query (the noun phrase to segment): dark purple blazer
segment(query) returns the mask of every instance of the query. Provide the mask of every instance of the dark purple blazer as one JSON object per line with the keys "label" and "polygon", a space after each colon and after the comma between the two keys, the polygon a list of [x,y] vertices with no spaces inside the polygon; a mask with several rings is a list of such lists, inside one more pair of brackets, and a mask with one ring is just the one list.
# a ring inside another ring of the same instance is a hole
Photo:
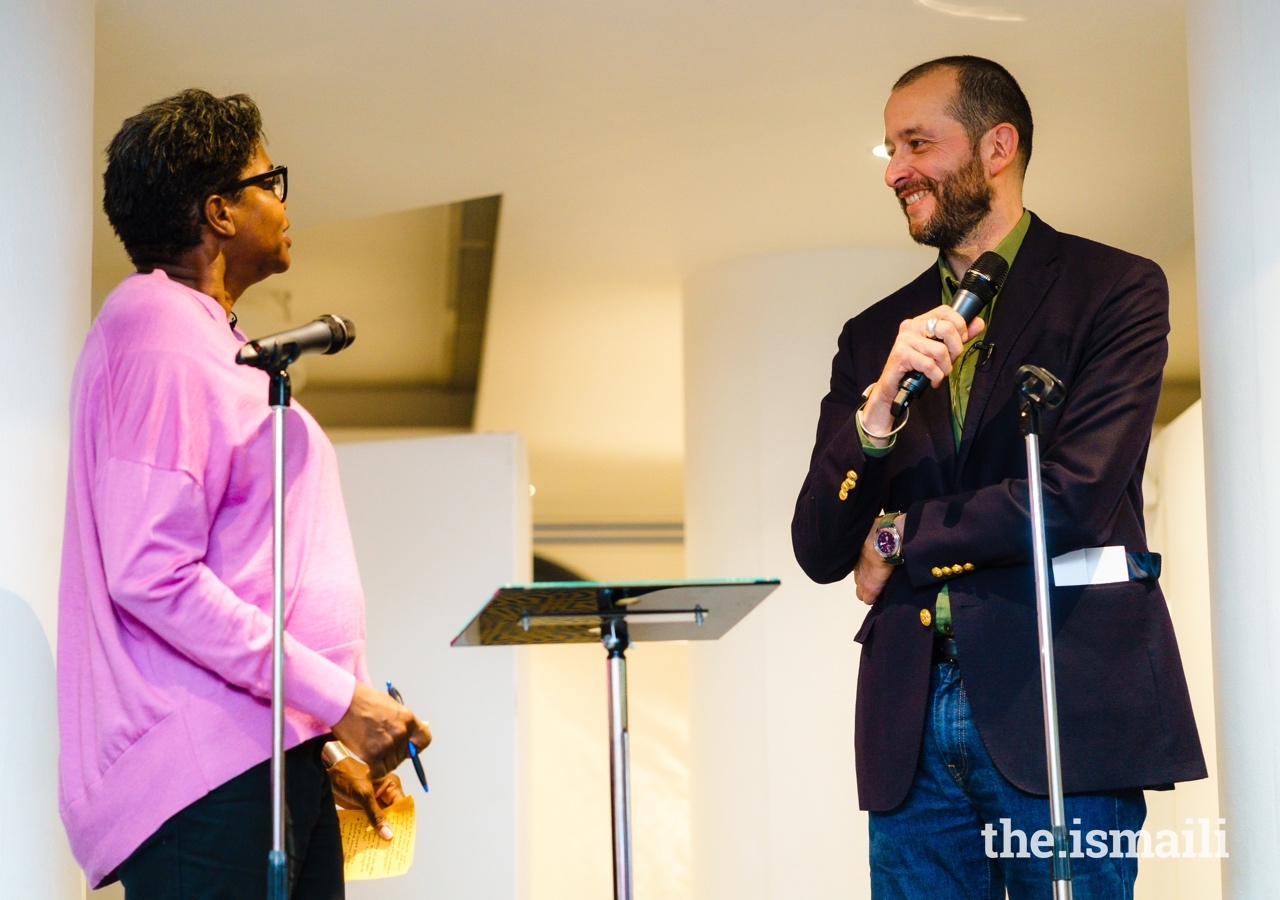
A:
{"label": "dark purple blazer", "polygon": [[[977,727],[996,766],[1015,786],[1044,796],[1047,785],[1025,454],[1012,376],[1026,362],[1042,366],[1064,380],[1067,399],[1044,417],[1041,437],[1049,555],[1112,544],[1146,551],[1141,482],[1167,353],[1168,293],[1162,270],[1149,260],[1052,229],[1035,216],[999,298],[987,338],[996,348],[975,373],[959,451],[954,443],[947,388],[929,389],[917,400],[892,452],[880,459],[863,455],[853,416],[865,387],[877,380],[902,322],[939,304],[941,287],[937,266],[845,324],[833,363],[830,390],[822,402],[815,447],[791,527],[799,565],[818,583],[848,577],[879,510],[905,511],[904,564],[895,571],[855,637],[862,645],[856,712],[856,759],[860,804],[866,810],[890,811],[906,798],[921,751],[934,634],[921,610],[933,612],[938,588],[948,582],[959,664]],[[1162,786],[1207,775],[1167,605],[1157,584],[1127,582],[1052,589],[1063,777],[1067,793]],[[838,495],[849,470],[858,477],[845,502]],[[968,564],[974,569],[954,576],[934,571]]]}

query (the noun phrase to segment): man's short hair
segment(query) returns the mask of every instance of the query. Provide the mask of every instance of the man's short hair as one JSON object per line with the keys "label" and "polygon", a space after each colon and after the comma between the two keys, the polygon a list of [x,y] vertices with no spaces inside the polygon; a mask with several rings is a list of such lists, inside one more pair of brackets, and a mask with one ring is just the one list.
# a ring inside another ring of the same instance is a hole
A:
{"label": "man's short hair", "polygon": [[1019,137],[1018,154],[1021,158],[1021,169],[1024,174],[1032,153],[1033,123],[1031,109],[1024,93],[1012,75],[996,62],[976,56],[962,55],[939,58],[916,66],[902,75],[893,86],[895,91],[943,68],[956,71],[957,91],[948,109],[949,114],[963,125],[974,147],[991,128],[1007,122],[1014,127]]}
{"label": "man's short hair", "polygon": [[238,180],[264,138],[258,106],[245,94],[217,98],[205,90],[189,89],[149,105],[125,121],[107,147],[103,207],[109,221],[135,265],[173,261],[177,254],[200,243],[204,200]]}

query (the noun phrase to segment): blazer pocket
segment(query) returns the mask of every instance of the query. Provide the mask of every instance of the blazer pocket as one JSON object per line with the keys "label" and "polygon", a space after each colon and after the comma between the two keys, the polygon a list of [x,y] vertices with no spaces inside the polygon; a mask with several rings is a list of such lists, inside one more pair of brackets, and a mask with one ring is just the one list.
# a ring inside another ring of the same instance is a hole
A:
{"label": "blazer pocket", "polygon": [[872,607],[866,614],[862,622],[860,627],[854,637],[854,641],[861,644],[865,643],[870,633],[875,620],[879,618],[880,613],[879,611],[880,607],[878,605]]}

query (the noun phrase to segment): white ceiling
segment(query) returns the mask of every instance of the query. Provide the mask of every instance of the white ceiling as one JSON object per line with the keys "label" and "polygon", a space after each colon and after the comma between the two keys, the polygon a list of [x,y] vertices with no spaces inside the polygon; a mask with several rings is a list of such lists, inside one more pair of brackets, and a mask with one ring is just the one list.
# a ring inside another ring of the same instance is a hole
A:
{"label": "white ceiling", "polygon": [[[98,0],[96,131],[99,146],[142,104],[187,86],[253,94],[265,113],[272,157],[291,166],[290,215],[296,226],[307,227],[497,193],[504,195],[479,414],[480,427],[520,429],[529,439],[536,479],[540,465],[557,486],[540,489],[541,517],[581,517],[603,501],[597,489],[585,495],[550,472],[597,466],[600,485],[622,465],[676,474],[682,452],[679,301],[681,280],[710,264],[744,255],[839,244],[909,245],[896,203],[881,181],[883,163],[868,152],[882,135],[882,106],[890,85],[905,68],[938,55],[967,52],[994,57],[1020,78],[1038,123],[1026,202],[1054,225],[1167,261],[1184,256],[1192,235],[1183,10],[1180,0],[981,0],[1025,21],[994,21],[943,14],[915,0],[470,0],[464,3],[235,0],[195,4],[148,0]],[[679,490],[668,484],[622,516],[678,517]],[[978,3],[928,1],[931,6],[971,11]],[[99,229],[98,247],[112,253],[110,235]]]}

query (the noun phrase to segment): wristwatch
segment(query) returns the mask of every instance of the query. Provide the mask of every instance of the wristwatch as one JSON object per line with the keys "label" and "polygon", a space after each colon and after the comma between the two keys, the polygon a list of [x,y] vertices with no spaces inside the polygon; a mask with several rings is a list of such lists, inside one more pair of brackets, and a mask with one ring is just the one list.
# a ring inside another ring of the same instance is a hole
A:
{"label": "wristwatch", "polygon": [[877,521],[874,542],[875,548],[885,562],[891,565],[901,565],[904,561],[902,555],[902,538],[895,524],[896,519],[902,512],[889,512],[881,515]]}

